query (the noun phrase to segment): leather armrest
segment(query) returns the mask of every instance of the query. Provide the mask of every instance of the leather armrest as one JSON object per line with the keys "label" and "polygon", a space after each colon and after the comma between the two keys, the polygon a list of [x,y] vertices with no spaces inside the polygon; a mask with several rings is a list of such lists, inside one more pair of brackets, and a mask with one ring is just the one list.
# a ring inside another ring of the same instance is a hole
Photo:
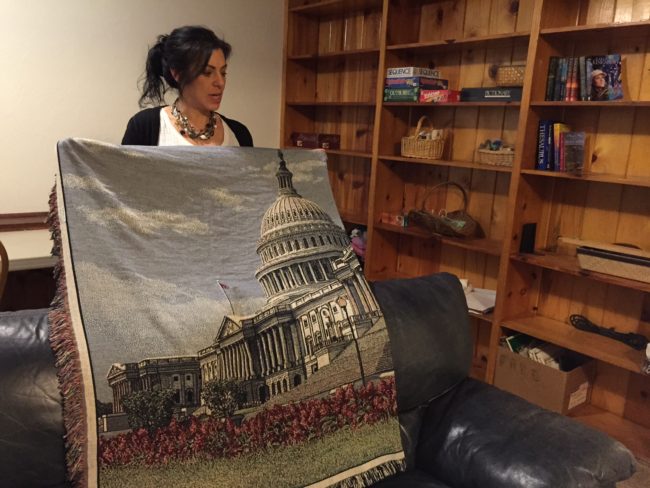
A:
{"label": "leather armrest", "polygon": [[0,312],[0,402],[0,486],[23,487],[67,487],[65,468],[64,433],[60,396],[54,363],[54,357],[49,345],[47,309]]}
{"label": "leather armrest", "polygon": [[567,417],[542,409],[520,398],[481,382],[469,379],[430,403],[422,422],[416,454],[416,466],[452,486],[460,488],[464,487],[501,488],[614,487],[616,482],[630,477],[636,470],[634,457],[622,444],[601,433]]}

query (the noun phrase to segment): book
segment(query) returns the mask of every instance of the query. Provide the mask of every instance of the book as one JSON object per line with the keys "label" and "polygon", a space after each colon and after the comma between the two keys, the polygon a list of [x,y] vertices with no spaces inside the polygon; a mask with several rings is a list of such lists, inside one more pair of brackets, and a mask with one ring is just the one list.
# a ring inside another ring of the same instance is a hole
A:
{"label": "book", "polygon": [[521,100],[522,91],[522,87],[493,87],[489,88],[462,88],[460,96],[461,101],[517,101]]}
{"label": "book", "polygon": [[563,123],[557,122],[553,124],[553,135],[552,139],[553,155],[552,160],[549,164],[549,169],[556,171],[560,171],[561,152],[560,151],[560,138],[561,134],[570,130],[570,127]]}
{"label": "book", "polygon": [[547,77],[546,93],[545,98],[546,101],[553,101],[555,84],[555,80],[559,59],[556,55],[549,58],[549,65]]}
{"label": "book", "polygon": [[420,88],[441,90],[448,89],[448,80],[438,78],[418,77],[402,77],[398,78],[387,78],[385,81],[385,88]]}
{"label": "book", "polygon": [[590,83],[591,100],[601,101],[623,99],[621,64],[621,54],[609,54],[611,55],[593,56],[590,57],[591,64]]}
{"label": "book", "polygon": [[536,169],[541,170],[547,170],[551,169],[549,160],[551,144],[551,138],[553,122],[552,120],[540,120],[538,128],[538,147],[537,154]]}
{"label": "book", "polygon": [[579,66],[579,94],[578,99],[582,101],[588,100],[587,80],[586,73],[586,56],[580,56],[578,64]]}
{"label": "book", "polygon": [[425,68],[421,67],[395,67],[389,68],[387,70],[386,78],[422,77],[442,79],[440,71],[436,69]]}
{"label": "book", "polygon": [[491,312],[494,308],[496,300],[496,290],[474,288],[470,291],[466,291],[465,295],[469,311],[483,314]]}
{"label": "book", "polygon": [[585,75],[584,73],[585,81],[585,100],[590,102],[591,98],[591,74],[593,70],[593,66],[592,64],[591,57],[585,57]]}
{"label": "book", "polygon": [[559,89],[560,87],[559,95],[557,101],[564,101],[566,96],[567,81],[569,65],[569,58],[562,58],[560,61],[560,84]]}
{"label": "book", "polygon": [[384,88],[384,101],[400,101],[417,102],[419,98],[419,88]]}
{"label": "book", "polygon": [[569,131],[562,134],[563,150],[564,170],[573,173],[582,173],[587,172],[589,166],[586,158],[590,157],[588,149],[588,138],[585,132],[573,132]]}

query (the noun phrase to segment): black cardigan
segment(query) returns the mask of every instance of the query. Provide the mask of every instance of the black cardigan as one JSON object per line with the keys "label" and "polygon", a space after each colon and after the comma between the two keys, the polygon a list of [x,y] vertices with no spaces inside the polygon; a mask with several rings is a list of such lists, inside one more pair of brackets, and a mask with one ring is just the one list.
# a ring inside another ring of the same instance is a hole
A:
{"label": "black cardigan", "polygon": [[[155,107],[142,110],[133,116],[129,121],[121,143],[123,145],[132,145],[157,146],[159,137],[160,127],[160,111],[162,107]],[[247,128],[239,122],[220,115],[221,119],[227,124],[234,134],[240,146],[253,146],[252,136]]]}

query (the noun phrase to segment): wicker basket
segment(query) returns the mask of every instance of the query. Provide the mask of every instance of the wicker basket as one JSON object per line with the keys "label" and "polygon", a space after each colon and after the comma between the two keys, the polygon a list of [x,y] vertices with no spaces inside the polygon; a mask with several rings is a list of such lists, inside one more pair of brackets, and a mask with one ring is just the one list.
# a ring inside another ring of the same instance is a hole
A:
{"label": "wicker basket", "polygon": [[[419,120],[412,136],[403,136],[401,142],[401,156],[408,157],[430,159],[439,159],[442,157],[446,138],[446,132],[442,131],[442,137],[431,139],[422,138],[422,133],[431,135],[434,130],[432,123],[428,117],[422,116]],[[428,128],[423,129],[423,124],[426,120],[428,124]]]}
{"label": "wicker basket", "polygon": [[479,163],[484,164],[496,166],[504,166],[511,167],[513,164],[514,155],[514,151],[505,149],[494,151],[486,149],[478,149],[479,157]]}
{"label": "wicker basket", "polygon": [[524,82],[525,65],[508,65],[506,66],[498,66],[495,79],[498,86],[523,86]]}
{"label": "wicker basket", "polygon": [[602,245],[601,248],[585,246],[581,246],[577,248],[577,254],[579,265],[583,269],[638,281],[646,283],[650,283],[650,254],[639,250],[626,248],[622,246],[606,245]]}

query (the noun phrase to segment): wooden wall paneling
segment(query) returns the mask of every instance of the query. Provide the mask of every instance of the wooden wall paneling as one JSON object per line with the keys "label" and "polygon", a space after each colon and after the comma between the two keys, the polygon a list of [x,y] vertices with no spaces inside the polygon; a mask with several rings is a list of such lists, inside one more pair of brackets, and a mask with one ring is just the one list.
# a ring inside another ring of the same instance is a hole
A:
{"label": "wooden wall paneling", "polygon": [[608,306],[603,315],[603,323],[598,325],[609,327],[613,327],[616,331],[625,333],[630,332],[638,333],[639,329],[644,297],[643,292],[615,286],[608,286],[607,294],[605,302]]}
{"label": "wooden wall paneling", "polygon": [[610,110],[605,107],[601,110],[593,150],[596,159],[592,163],[592,171],[613,175],[619,175],[624,176],[626,172],[626,164],[632,139],[635,112],[635,108],[625,108]]}
{"label": "wooden wall paneling", "polygon": [[492,35],[510,33],[514,32],[517,19],[517,2],[510,0],[492,0],[492,4],[490,16],[489,29],[488,33]]}
{"label": "wooden wall paneling", "polygon": [[478,365],[480,369],[484,380],[490,349],[490,335],[491,329],[488,324],[483,321],[479,321],[475,358],[474,364]]}
{"label": "wooden wall paneling", "polygon": [[642,21],[650,19],[650,0],[634,0],[633,5],[632,16],[631,21]]}
{"label": "wooden wall paneling", "polygon": [[625,408],[623,414],[624,417],[646,427],[650,428],[650,376],[646,376],[639,374],[629,374],[628,389],[625,396],[626,397]]}
{"label": "wooden wall paneling", "polygon": [[466,0],[466,8],[463,35],[464,38],[479,37],[487,36],[489,32],[490,22],[490,15],[492,2],[484,0]]}
{"label": "wooden wall paneling", "polygon": [[606,300],[608,287],[606,284],[587,279],[565,276],[566,279],[572,282],[571,303],[569,309],[569,314],[578,314],[588,318],[592,322],[602,324],[604,312],[603,305]]}
{"label": "wooden wall paneling", "polygon": [[346,100],[342,100],[343,77],[340,75],[345,64],[345,60],[338,58],[326,58],[318,60],[318,71],[316,77],[316,93],[315,100],[319,102],[340,102]]}
{"label": "wooden wall paneling", "polygon": [[371,238],[369,242],[368,252],[366,256],[365,272],[367,279],[371,281],[395,278],[397,275],[398,246],[399,234],[382,230],[377,230],[371,234]]}
{"label": "wooden wall paneling", "polygon": [[619,210],[619,215],[614,242],[630,244],[650,252],[650,217],[650,188],[644,187],[623,187],[622,192]]}
{"label": "wooden wall paneling", "polygon": [[543,274],[543,279],[541,285],[541,293],[537,305],[537,313],[546,317],[554,318],[563,322],[568,323],[569,312],[571,304],[571,298],[574,281],[562,273],[544,269]]}
{"label": "wooden wall paneling", "polygon": [[285,87],[286,98],[288,102],[310,102],[316,100],[317,86],[317,73],[315,69],[313,60],[310,62],[287,60],[287,69],[292,75],[286,76]]}
{"label": "wooden wall paneling", "polygon": [[454,124],[451,136],[451,159],[458,161],[475,161],[476,149],[478,145],[477,138],[477,128],[479,111],[479,107],[458,107],[455,112]]}
{"label": "wooden wall paneling", "polygon": [[617,1],[615,0],[589,0],[585,23],[589,25],[593,24],[610,23],[614,22],[615,9]]}
{"label": "wooden wall paneling", "polygon": [[496,290],[498,285],[499,271],[500,262],[499,261],[499,257],[495,256],[486,256],[485,278],[483,285],[484,287],[489,289]]}
{"label": "wooden wall paneling", "polygon": [[421,6],[419,33],[419,42],[423,42],[463,38],[463,27],[465,16],[465,0],[443,0],[433,3],[426,3]]}
{"label": "wooden wall paneling", "polygon": [[282,142],[283,146],[292,146],[291,137],[292,132],[315,132],[315,122],[314,122],[316,110],[312,107],[301,106],[299,107],[289,107],[291,106],[285,108],[285,112]]}
{"label": "wooden wall paneling", "polygon": [[438,268],[440,272],[447,272],[453,274],[459,278],[466,278],[466,258],[468,253],[466,250],[451,246],[441,242],[435,241],[440,251]]}
{"label": "wooden wall paneling", "polygon": [[516,3],[518,3],[517,17],[515,28],[515,32],[527,32],[531,30],[532,22],[533,19],[534,3],[535,0],[520,0]]}
{"label": "wooden wall paneling", "polygon": [[287,51],[288,56],[293,56],[314,54],[318,52],[319,30],[319,24],[317,19],[310,17],[297,14],[289,14],[288,33],[289,45]]}
{"label": "wooden wall paneling", "polygon": [[578,25],[579,21],[579,17],[582,11],[581,6],[584,0],[580,1],[568,2],[565,0],[543,0],[543,6],[541,18],[541,28],[549,28]]}
{"label": "wooden wall paneling", "polygon": [[505,238],[506,227],[508,208],[509,189],[511,178],[510,174],[504,173],[496,173],[494,189],[492,214],[489,223],[489,227],[484,228],[487,236],[492,239],[501,240]]}
{"label": "wooden wall paneling", "polygon": [[468,279],[472,286],[480,288],[485,288],[487,265],[487,255],[482,253],[469,251],[464,251],[465,255],[465,266],[463,274],[461,277]]}
{"label": "wooden wall paneling", "polygon": [[426,239],[405,235],[399,235],[399,253],[397,257],[397,264],[396,271],[399,276],[408,276],[417,277],[439,272],[440,258],[440,247],[439,242],[434,239]]}
{"label": "wooden wall paneling", "polygon": [[420,16],[421,6],[416,2],[409,0],[389,1],[387,33],[387,45],[393,45],[411,43],[417,42],[419,35]]}
{"label": "wooden wall paneling", "polygon": [[[504,119],[505,113],[505,107],[494,106],[496,107],[481,107],[479,110],[479,114],[476,135],[476,143],[474,147],[475,151],[478,149],[478,145],[488,139],[492,140],[501,139],[503,134]],[[478,153],[475,152],[473,160],[478,160]]]}
{"label": "wooden wall paneling", "polygon": [[337,206],[343,217],[350,216],[357,221],[364,221],[368,211],[368,187],[367,182],[370,177],[370,161],[364,158],[357,158],[333,154],[328,155],[328,167],[331,186]]}
{"label": "wooden wall paneling", "polygon": [[635,117],[632,140],[630,145],[626,176],[631,177],[650,177],[650,164],[648,164],[648,154],[650,154],[650,111],[646,110],[638,109]]}
{"label": "wooden wall paneling", "polygon": [[557,244],[558,237],[565,237],[578,238],[582,233],[582,227],[588,191],[588,184],[583,184],[571,185],[565,181],[559,181],[554,183],[555,190],[554,195],[558,199],[550,208],[548,231],[542,234],[538,229],[537,240],[538,248],[545,249],[554,249]]}
{"label": "wooden wall paneling", "polygon": [[344,19],[340,17],[329,17],[325,18],[321,18],[319,24],[318,49],[318,53],[321,54],[336,52],[343,50]]}
{"label": "wooden wall paneling", "polygon": [[622,193],[622,189],[620,185],[609,185],[593,182],[588,184],[589,188],[587,193],[586,206],[582,224],[581,239],[590,240],[608,243],[613,243],[616,239],[616,232],[618,224],[618,210],[620,207]]}
{"label": "wooden wall paneling", "polygon": [[622,54],[622,80],[624,99],[629,100],[640,100],[641,90],[647,74],[644,70],[648,56],[647,50],[648,46],[648,35],[641,37],[625,38],[616,40],[612,44],[609,52]]}
{"label": "wooden wall paneling", "polygon": [[614,23],[629,22],[632,20],[632,15],[634,0],[617,0],[614,18]]}
{"label": "wooden wall paneling", "polygon": [[491,228],[492,217],[494,212],[496,177],[498,173],[491,171],[472,171],[470,189],[468,196],[469,200],[468,207],[469,214],[479,222],[487,237],[490,237],[489,233]]}
{"label": "wooden wall paneling", "polygon": [[486,62],[486,49],[474,47],[475,48],[466,49],[461,52],[460,67],[459,69],[458,84],[452,85],[455,89],[459,89],[463,87],[477,87],[481,86],[484,77]]}

